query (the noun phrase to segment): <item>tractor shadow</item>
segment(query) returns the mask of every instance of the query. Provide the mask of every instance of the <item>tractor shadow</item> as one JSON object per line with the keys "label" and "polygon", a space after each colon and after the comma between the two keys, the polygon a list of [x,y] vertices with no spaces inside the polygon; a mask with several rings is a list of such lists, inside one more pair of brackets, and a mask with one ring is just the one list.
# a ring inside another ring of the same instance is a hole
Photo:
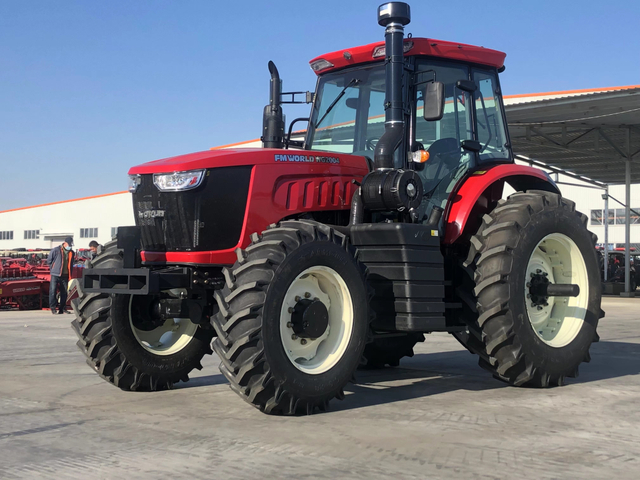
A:
{"label": "tractor shadow", "polygon": [[202,387],[213,386],[224,384],[228,383],[225,377],[221,374],[214,374],[212,375],[206,375],[195,377],[191,377],[188,382],[179,382],[174,385],[174,389],[185,389]]}
{"label": "tractor shadow", "polygon": [[402,360],[400,367],[371,370],[357,370],[355,384],[348,384],[345,388],[345,393],[351,393],[356,395],[348,395],[344,402],[332,402],[329,411],[340,411],[393,403],[432,396],[458,390],[482,391],[509,387],[496,379],[477,365],[477,358],[465,350],[455,351],[421,354],[417,354],[412,358]]}
{"label": "tractor shadow", "polygon": [[[344,402],[332,401],[328,412],[348,410],[387,404],[437,395],[458,390],[462,390],[471,392],[513,388],[494,378],[477,364],[477,357],[464,350],[418,354],[411,358],[403,359],[400,367],[374,370],[357,370],[356,375],[356,383],[347,385],[345,391],[348,395]],[[568,387],[640,374],[640,343],[634,343],[614,341],[601,341],[591,346],[591,363],[581,364],[579,377],[567,379]],[[212,374],[193,377],[186,383],[180,382],[173,388],[186,389],[222,385],[228,383],[222,374]],[[207,370],[214,365],[206,365]]]}
{"label": "tractor shadow", "polygon": [[[515,388],[493,378],[490,373],[477,366],[477,358],[465,350],[437,353],[417,354],[412,358],[403,360],[400,367],[375,370],[359,370],[356,375],[357,383],[348,385],[344,392],[356,394],[349,395],[345,401],[332,403],[330,411],[341,411],[386,404],[427,397],[458,390],[471,391],[482,391],[509,388]],[[581,364],[579,377],[566,379],[568,387],[640,374],[640,344],[614,341],[601,341],[591,346],[591,363]]]}

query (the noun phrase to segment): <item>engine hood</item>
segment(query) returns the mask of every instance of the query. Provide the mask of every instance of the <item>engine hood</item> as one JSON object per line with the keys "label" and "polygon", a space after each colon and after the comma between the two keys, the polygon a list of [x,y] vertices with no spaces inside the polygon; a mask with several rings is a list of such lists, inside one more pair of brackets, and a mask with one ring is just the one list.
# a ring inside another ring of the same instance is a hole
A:
{"label": "engine hood", "polygon": [[369,171],[365,157],[338,153],[303,150],[261,149],[225,149],[223,150],[211,150],[172,157],[145,163],[131,168],[128,173],[133,174],[169,173],[202,169],[207,169],[232,166],[270,164],[290,167],[294,165],[304,166],[308,169],[317,166],[324,170],[328,167],[336,167],[336,170],[352,170],[356,173],[365,174]]}

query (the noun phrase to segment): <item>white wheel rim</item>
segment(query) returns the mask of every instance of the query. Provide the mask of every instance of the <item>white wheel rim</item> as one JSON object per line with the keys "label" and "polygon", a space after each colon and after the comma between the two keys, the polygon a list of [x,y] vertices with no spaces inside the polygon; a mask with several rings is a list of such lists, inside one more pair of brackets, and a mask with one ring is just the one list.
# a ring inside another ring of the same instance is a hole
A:
{"label": "white wheel rim", "polygon": [[134,335],[139,344],[147,351],[155,355],[166,356],[174,354],[180,351],[190,343],[199,327],[187,318],[181,318],[167,319],[164,324],[152,330],[148,331],[139,329],[134,325],[132,312],[133,296],[132,294],[129,304],[129,321]]}
{"label": "white wheel rim", "polygon": [[[315,375],[323,373],[335,366],[345,353],[352,333],[354,320],[352,299],[346,284],[340,275],[333,269],[323,266],[315,266],[302,271],[291,284],[285,295],[280,314],[280,330],[283,347],[289,359],[296,368],[305,373]],[[297,302],[296,297],[301,298],[319,299],[328,310],[328,326],[323,335],[315,339],[306,339],[296,338],[293,329],[287,325],[291,320],[290,308],[294,308]]]}
{"label": "white wheel rim", "polygon": [[525,286],[526,307],[529,321],[537,336],[548,345],[558,348],[568,345],[576,338],[583,325],[587,310],[589,294],[588,276],[585,262],[582,254],[573,240],[564,234],[554,233],[543,238],[535,248],[528,262],[526,274],[526,282],[530,281],[533,275],[546,273],[549,282],[555,284],[578,284],[580,291],[577,297],[548,297],[547,306],[534,305],[529,295],[529,288]]}

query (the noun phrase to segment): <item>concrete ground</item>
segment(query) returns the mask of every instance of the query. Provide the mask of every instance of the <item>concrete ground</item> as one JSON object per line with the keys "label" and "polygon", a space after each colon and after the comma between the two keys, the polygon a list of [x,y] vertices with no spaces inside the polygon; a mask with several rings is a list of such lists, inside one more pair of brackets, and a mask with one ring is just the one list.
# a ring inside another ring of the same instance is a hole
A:
{"label": "concrete ground", "polygon": [[333,401],[329,412],[308,417],[287,418],[266,416],[237,398],[218,371],[216,357],[208,357],[200,375],[171,391],[155,393],[126,393],[104,382],[87,367],[69,325],[72,315],[55,316],[45,312],[0,312],[0,478],[184,478],[222,479],[235,478],[356,479],[385,478],[639,478],[640,459],[640,299],[605,298],[602,305],[607,314],[599,328],[602,341],[592,346],[592,363],[583,365],[578,379],[569,379],[569,386],[545,390],[507,387],[478,368],[475,358],[460,347],[453,337],[443,334],[431,335],[400,368],[358,374],[360,384],[349,387],[345,401]]}

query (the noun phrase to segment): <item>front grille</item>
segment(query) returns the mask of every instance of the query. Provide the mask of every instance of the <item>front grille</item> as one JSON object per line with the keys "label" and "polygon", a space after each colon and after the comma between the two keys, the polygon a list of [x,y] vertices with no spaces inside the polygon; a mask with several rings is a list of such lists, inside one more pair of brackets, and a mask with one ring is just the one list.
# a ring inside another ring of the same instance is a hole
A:
{"label": "front grille", "polygon": [[141,227],[142,249],[149,251],[204,251],[228,249],[236,246],[239,240],[243,223],[252,166],[239,166],[219,168],[207,170],[202,185],[195,189],[183,192],[160,192],[153,182],[153,175],[141,175],[141,183],[133,197],[133,202],[136,225]]}

